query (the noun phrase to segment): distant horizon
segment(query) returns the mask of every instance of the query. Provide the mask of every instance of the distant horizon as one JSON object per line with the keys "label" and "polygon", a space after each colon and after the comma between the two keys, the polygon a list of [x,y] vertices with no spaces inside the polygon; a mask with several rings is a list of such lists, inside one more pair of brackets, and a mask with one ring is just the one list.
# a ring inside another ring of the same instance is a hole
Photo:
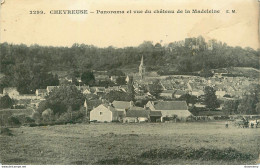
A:
{"label": "distant horizon", "polygon": [[[146,42],[152,42],[153,46],[154,45],[158,43],[161,44],[162,47],[167,46],[171,43],[180,42],[182,41],[185,42],[185,39],[188,38],[197,38],[202,35],[198,35],[197,37],[187,37],[182,40],[174,41],[170,41],[166,43],[156,42],[149,40],[142,40],[144,41],[136,45],[123,46],[121,47],[112,45],[104,46],[100,46],[92,44],[84,43],[80,43],[76,42],[70,45],[47,45],[36,43],[29,44],[21,43],[16,43],[4,41],[5,42],[0,42],[0,44],[6,43],[10,45],[24,45],[28,47],[32,46],[49,47],[62,47],[66,48],[66,47],[70,48],[75,44],[93,46],[99,48],[105,48],[112,47],[116,49],[123,48],[133,47],[137,47],[143,43]],[[253,48],[249,46],[245,46],[245,47],[237,45],[235,46],[230,45],[226,42],[222,41],[219,40],[214,38],[215,39],[209,39],[207,40],[202,36],[205,40],[206,43],[211,40],[216,40],[218,42],[225,43],[230,47],[240,47],[244,49],[249,48],[256,50],[260,50],[260,47],[256,48]]]}

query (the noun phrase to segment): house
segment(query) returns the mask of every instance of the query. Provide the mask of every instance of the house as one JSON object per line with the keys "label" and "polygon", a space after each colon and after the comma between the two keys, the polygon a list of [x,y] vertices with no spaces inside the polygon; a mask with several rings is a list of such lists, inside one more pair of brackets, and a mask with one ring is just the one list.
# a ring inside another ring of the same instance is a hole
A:
{"label": "house", "polygon": [[173,90],[163,90],[160,94],[161,97],[172,99],[174,96],[175,91]]}
{"label": "house", "polygon": [[116,81],[119,77],[120,76],[116,76],[114,75],[110,77],[110,79],[112,82],[116,82]]}
{"label": "house", "polygon": [[187,92],[182,90],[175,90],[174,96],[175,98],[179,98],[183,95],[187,94]]}
{"label": "house", "polygon": [[129,109],[130,107],[134,106],[134,105],[133,101],[128,102],[126,101],[113,101],[112,103],[113,107],[117,110],[124,111],[125,109]]}
{"label": "house", "polygon": [[11,98],[17,98],[15,97],[19,96],[19,91],[18,93],[17,88],[13,87],[7,87],[9,88],[4,88],[3,91],[3,95],[7,95]]}
{"label": "house", "polygon": [[221,98],[227,93],[225,91],[221,90],[217,90],[216,93],[217,98]]}
{"label": "house", "polygon": [[125,118],[124,116],[123,122],[147,122],[149,119],[150,110],[144,109],[145,108],[137,109],[131,109],[130,107],[130,109],[126,111]]}
{"label": "house", "polygon": [[188,107],[186,101],[149,101],[146,105],[147,108],[148,106],[151,110],[152,111],[161,111],[162,116],[161,121],[165,121],[165,118],[174,118],[176,117],[181,120],[188,120],[186,119],[192,115],[188,110]]}
{"label": "house", "polygon": [[47,86],[47,88],[46,88],[48,95],[53,89],[58,88],[60,87],[58,86]]}
{"label": "house", "polygon": [[96,75],[95,78],[96,81],[106,81],[110,80],[109,76],[104,74],[105,75]]}
{"label": "house", "polygon": [[45,89],[36,89],[35,95],[38,97],[45,98],[43,97],[47,96],[47,90]]}
{"label": "house", "polygon": [[105,93],[105,87],[90,87],[90,89],[91,93],[95,94],[99,96]]}
{"label": "house", "polygon": [[109,105],[105,104],[102,104],[90,111],[90,121],[104,122],[108,122],[117,121],[118,119],[118,111],[113,107]]}

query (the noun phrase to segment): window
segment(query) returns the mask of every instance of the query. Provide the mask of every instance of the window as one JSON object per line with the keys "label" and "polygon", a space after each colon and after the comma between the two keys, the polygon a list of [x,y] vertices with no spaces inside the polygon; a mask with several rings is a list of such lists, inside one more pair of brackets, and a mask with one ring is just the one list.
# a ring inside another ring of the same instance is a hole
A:
{"label": "window", "polygon": [[103,115],[103,112],[100,112],[100,115]]}

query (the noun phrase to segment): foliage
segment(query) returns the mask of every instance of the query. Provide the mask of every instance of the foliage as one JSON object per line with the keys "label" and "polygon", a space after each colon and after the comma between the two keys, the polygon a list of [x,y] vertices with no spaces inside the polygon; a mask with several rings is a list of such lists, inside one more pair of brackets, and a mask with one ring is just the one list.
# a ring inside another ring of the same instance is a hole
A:
{"label": "foliage", "polygon": [[133,84],[133,76],[132,78],[130,75],[129,80],[127,84],[128,90],[127,90],[129,97],[130,95],[130,100],[133,101],[134,101],[135,96],[135,92]]}
{"label": "foliage", "polygon": [[93,85],[95,81],[95,78],[93,72],[89,71],[87,71],[83,73],[82,72],[81,79],[83,83],[84,84],[89,85]]}
{"label": "foliage", "polygon": [[192,105],[196,104],[197,100],[197,97],[193,95],[187,94],[183,94],[185,95],[180,95],[182,96],[177,99],[180,100],[186,101],[187,104],[192,104]]}
{"label": "foliage", "polygon": [[113,102],[114,100],[119,101],[130,101],[132,100],[132,96],[128,93],[121,91],[111,91],[105,95],[105,99],[109,101],[109,102]]}
{"label": "foliage", "polygon": [[214,110],[219,107],[220,107],[220,103],[218,102],[217,97],[215,93],[216,92],[213,87],[207,86],[206,86],[204,90],[205,96],[204,94],[205,98],[204,102],[206,106],[206,107],[212,110]]}
{"label": "foliage", "polygon": [[244,95],[238,107],[238,113],[241,114],[245,114],[249,115],[256,114],[260,114],[259,108],[260,96],[260,85],[258,84],[259,85],[251,86],[251,87],[248,91],[248,93]]}
{"label": "foliage", "polygon": [[125,75],[121,70],[115,69],[111,69],[113,70],[109,70],[108,73],[109,76],[125,76]]}
{"label": "foliage", "polygon": [[49,109],[44,110],[42,113],[42,118],[44,122],[49,121],[55,120],[54,119],[53,111],[52,110],[48,108]]}
{"label": "foliage", "polygon": [[116,84],[119,85],[125,85],[126,83],[126,79],[125,81],[126,77],[125,76],[121,76],[116,79]]}
{"label": "foliage", "polygon": [[8,128],[1,127],[0,132],[1,135],[13,136],[12,131]]}
{"label": "foliage", "polygon": [[0,108],[11,108],[14,103],[14,99],[13,101],[8,95],[6,95],[0,98]]}
{"label": "foliage", "polygon": [[200,76],[202,77],[209,78],[207,77],[212,77],[213,75],[213,74],[209,68],[205,68],[200,71]]}
{"label": "foliage", "polygon": [[83,105],[85,99],[83,94],[74,86],[61,86],[61,87],[53,89],[53,90],[46,98],[46,104],[43,103],[41,110],[45,108],[45,106],[53,110],[55,116],[57,114],[59,115],[66,112],[67,111],[69,107],[71,107],[73,111],[79,110],[81,105]]}
{"label": "foliage", "polygon": [[149,94],[151,94],[157,98],[159,97],[159,95],[163,89],[162,85],[161,85],[159,80],[154,81],[152,84],[147,85],[147,91],[151,93]]}
{"label": "foliage", "polygon": [[36,123],[39,123],[41,119],[41,114],[38,112],[33,112],[32,115],[32,119],[35,120]]}
{"label": "foliage", "polygon": [[239,103],[239,101],[237,100],[229,100],[224,102],[224,107],[222,108],[223,112],[227,115],[237,114],[238,113],[237,111]]}
{"label": "foliage", "polygon": [[[111,70],[110,74],[122,74],[118,69],[127,66],[136,66],[140,60],[140,55],[144,56],[145,65],[154,69],[161,67],[165,69],[172,69],[176,72],[190,72],[199,71],[205,67],[212,69],[231,67],[253,67],[259,69],[259,60],[260,50],[255,50],[251,48],[231,47],[224,43],[214,40],[210,41],[214,49],[210,50],[206,49],[208,45],[202,37],[190,38],[185,39],[185,43],[181,45],[177,42],[172,42],[165,46],[158,43],[154,45],[153,42],[146,41],[136,47],[115,48],[113,47],[99,48],[91,45],[79,44],[75,44],[71,47],[47,47],[35,45],[30,46],[22,45],[16,45],[5,43],[0,43],[0,63],[1,71],[5,76],[0,83],[0,87],[17,87],[20,93],[33,93],[36,88],[46,88],[45,85],[57,85],[57,77],[49,73],[53,71],[75,71],[75,77],[82,73],[92,69],[107,70]],[[93,80],[93,76],[89,78],[83,74],[83,79],[86,84]],[[196,50],[192,49],[192,45],[194,45],[197,39],[200,41]],[[115,66],[117,69],[113,73]]]}
{"label": "foliage", "polygon": [[12,116],[8,118],[8,125],[15,126],[21,125],[21,123],[17,117],[13,116]]}
{"label": "foliage", "polygon": [[40,102],[38,106],[37,110],[40,114],[49,107],[48,101],[44,100]]}

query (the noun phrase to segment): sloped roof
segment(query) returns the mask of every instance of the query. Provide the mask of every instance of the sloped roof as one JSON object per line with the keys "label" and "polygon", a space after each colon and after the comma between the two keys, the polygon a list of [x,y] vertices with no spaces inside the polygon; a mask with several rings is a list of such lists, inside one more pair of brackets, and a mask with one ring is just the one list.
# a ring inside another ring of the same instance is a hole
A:
{"label": "sloped roof", "polygon": [[129,109],[126,113],[126,117],[144,117],[148,118],[149,112],[150,114],[150,110],[133,110]]}
{"label": "sloped roof", "polygon": [[113,101],[112,103],[115,108],[118,109],[125,109],[130,108],[130,102],[124,101]]}
{"label": "sloped roof", "polygon": [[150,116],[162,116],[162,115],[161,111],[151,111],[150,114]]}
{"label": "sloped roof", "polygon": [[102,105],[102,100],[96,99],[98,100],[88,100],[87,102],[88,108],[91,108],[99,106],[101,103]]}
{"label": "sloped roof", "polygon": [[187,93],[186,91],[180,90],[176,90],[175,95],[183,95]]}
{"label": "sloped roof", "polygon": [[4,88],[3,91],[3,92],[8,93],[12,91],[17,91],[17,88],[15,87],[6,87],[8,88]]}
{"label": "sloped roof", "polygon": [[187,110],[188,108],[186,102],[187,101],[157,101],[159,102],[154,102],[154,108],[157,110]]}
{"label": "sloped roof", "polygon": [[165,93],[174,94],[176,92],[173,90],[164,90],[160,93]]}
{"label": "sloped roof", "polygon": [[46,93],[48,91],[45,89],[37,89],[35,90],[39,92],[37,93]]}

